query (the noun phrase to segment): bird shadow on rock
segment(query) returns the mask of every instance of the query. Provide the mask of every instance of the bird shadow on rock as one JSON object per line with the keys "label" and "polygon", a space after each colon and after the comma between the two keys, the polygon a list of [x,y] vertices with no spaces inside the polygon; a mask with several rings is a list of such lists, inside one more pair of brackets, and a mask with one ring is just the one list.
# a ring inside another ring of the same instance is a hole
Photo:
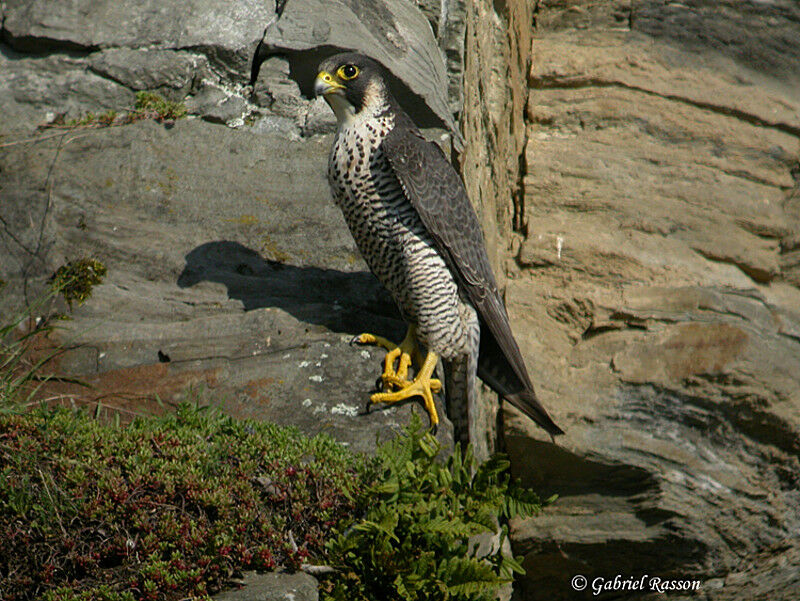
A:
{"label": "bird shadow on rock", "polygon": [[187,288],[202,282],[212,282],[225,284],[229,298],[242,302],[246,311],[269,307],[280,308],[302,322],[322,326],[334,332],[356,335],[367,330],[399,341],[404,332],[404,326],[398,311],[388,293],[369,271],[349,272],[317,267],[301,267],[266,259],[254,250],[234,241],[213,241],[198,246],[185,256],[186,264],[177,281],[178,287]]}

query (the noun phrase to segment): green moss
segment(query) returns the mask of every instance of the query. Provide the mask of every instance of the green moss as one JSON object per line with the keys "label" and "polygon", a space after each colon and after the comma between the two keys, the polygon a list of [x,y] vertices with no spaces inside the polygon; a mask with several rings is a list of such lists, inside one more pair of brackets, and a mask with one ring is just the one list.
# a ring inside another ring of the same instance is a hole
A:
{"label": "green moss", "polygon": [[101,283],[107,272],[107,268],[100,262],[94,259],[84,258],[77,260],[71,261],[57,269],[50,281],[52,290],[61,294],[72,309],[72,303],[76,301],[81,304],[90,297],[93,287]]}
{"label": "green moss", "polygon": [[186,115],[187,111],[185,104],[181,102],[176,102],[168,100],[157,94],[152,92],[141,91],[136,93],[136,98],[135,109],[141,114],[143,118],[148,118],[160,121],[180,119]]}
{"label": "green moss", "polygon": [[42,127],[48,128],[71,129],[78,128],[100,128],[120,125],[124,125],[145,119],[152,119],[160,122],[165,121],[170,121],[184,117],[187,111],[184,103],[167,100],[158,94],[153,92],[142,91],[137,93],[134,107],[122,111],[110,110],[96,114],[92,112],[88,112],[74,119],[64,120],[63,115],[58,117],[53,121]]}
{"label": "green moss", "polygon": [[91,126],[107,127],[115,123],[119,119],[125,119],[124,115],[121,118],[116,110],[109,110],[103,113],[97,114],[89,112],[78,118],[69,120],[63,123],[64,126],[69,128]]}

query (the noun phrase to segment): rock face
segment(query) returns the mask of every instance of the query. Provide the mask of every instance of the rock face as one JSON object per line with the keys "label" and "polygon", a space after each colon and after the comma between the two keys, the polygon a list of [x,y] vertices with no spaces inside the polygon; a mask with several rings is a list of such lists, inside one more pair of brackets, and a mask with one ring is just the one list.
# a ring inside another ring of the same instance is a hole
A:
{"label": "rock face", "polygon": [[[507,298],[543,400],[567,432],[556,449],[515,416],[508,415],[507,443],[520,476],[561,498],[543,517],[514,525],[515,551],[527,554],[519,599],[596,599],[589,586],[582,596],[569,585],[574,574],[611,579],[616,575],[699,579],[703,599],[796,599],[800,589],[799,534],[800,306],[797,273],[797,237],[800,230],[800,74],[797,63],[800,9],[791,2],[578,2],[539,2],[531,68],[521,234],[513,238],[509,256]],[[610,592],[608,598],[638,598],[636,593]]]}
{"label": "rock face", "polygon": [[[520,156],[524,150],[525,139],[524,114],[527,93],[526,76],[530,59],[530,36],[532,24],[532,5],[524,0],[511,2],[501,6],[489,1],[470,2],[467,6],[467,24],[463,122],[466,144],[460,159],[468,194],[481,219],[490,258],[501,285],[503,274],[502,263],[515,216],[514,207],[521,191]],[[484,456],[496,449],[499,429],[497,396],[484,385],[482,394],[485,430],[482,436],[472,436],[479,454]]]}
{"label": "rock face", "polygon": [[[76,308],[59,339],[75,347],[58,360],[59,374],[80,378],[89,388],[68,382],[53,384],[48,395],[135,412],[159,410],[154,397],[168,403],[186,396],[219,405],[233,414],[293,424],[310,433],[325,431],[357,450],[368,451],[423,410],[415,403],[364,412],[384,353],[347,344],[354,335],[367,330],[400,339],[405,329],[390,299],[362,262],[339,211],[331,202],[325,174],[334,121],[326,105],[302,96],[302,76],[292,55],[269,57],[251,94],[246,87],[252,58],[267,26],[291,32],[292,4],[281,21],[271,3],[198,1],[187,4],[6,2],[4,6],[0,70],[0,99],[3,109],[0,136],[0,277],[7,283],[0,299],[2,312],[34,298],[55,268],[84,255],[98,259],[108,267],[108,276],[86,304]],[[414,6],[394,2],[395,45],[431,63],[419,73],[411,60],[398,82],[432,101],[419,109],[433,116],[447,106],[446,83],[434,94],[429,73],[445,74],[444,62],[427,21]],[[187,104],[189,118],[163,123],[147,120],[125,125],[64,127],[58,124],[111,110],[130,111],[141,89]],[[390,10],[378,3],[356,3],[352,12],[342,13],[338,26],[360,32],[350,42],[376,55],[385,22],[358,18],[359,13]],[[440,440],[450,445],[450,425],[445,421]],[[323,47],[316,58],[336,49]],[[326,12],[314,16],[322,24]]]}
{"label": "rock face", "polygon": [[18,51],[38,53],[67,50],[80,51],[123,48],[128,49],[193,49],[208,57],[215,66],[231,74],[247,73],[252,54],[252,46],[274,10],[273,2],[261,0],[192,0],[185,2],[146,1],[142,2],[119,2],[112,0],[77,0],[66,4],[47,0],[9,0],[4,3],[3,41]]}

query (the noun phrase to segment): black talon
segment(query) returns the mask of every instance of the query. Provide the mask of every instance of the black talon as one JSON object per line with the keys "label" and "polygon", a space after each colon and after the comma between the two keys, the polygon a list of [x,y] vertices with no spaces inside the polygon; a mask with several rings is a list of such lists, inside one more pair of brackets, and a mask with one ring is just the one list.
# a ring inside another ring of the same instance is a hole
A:
{"label": "black talon", "polygon": [[354,346],[361,345],[360,339],[360,335],[357,335],[349,341],[349,346]]}

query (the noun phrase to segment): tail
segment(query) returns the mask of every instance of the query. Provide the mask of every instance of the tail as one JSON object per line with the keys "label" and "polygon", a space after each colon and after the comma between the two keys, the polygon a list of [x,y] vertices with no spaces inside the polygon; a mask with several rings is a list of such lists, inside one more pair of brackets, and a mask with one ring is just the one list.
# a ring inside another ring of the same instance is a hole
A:
{"label": "tail", "polygon": [[564,434],[563,430],[554,423],[544,408],[539,402],[532,388],[527,389],[515,394],[503,394],[502,396],[512,404],[519,409],[550,434],[551,438]]}
{"label": "tail", "polygon": [[476,424],[472,423],[476,421],[477,413],[477,389],[476,382],[477,356],[473,360],[473,355],[463,355],[449,361],[443,361],[445,385],[445,403],[447,415],[453,425],[454,431],[454,440],[464,448],[476,436]]}
{"label": "tail", "polygon": [[563,430],[555,424],[537,398],[518,349],[515,342],[511,340],[520,363],[521,376],[515,369],[493,336],[489,334],[481,336],[480,343],[480,354],[478,370],[479,377],[496,392],[520,410],[550,434],[551,438],[564,434]]}

